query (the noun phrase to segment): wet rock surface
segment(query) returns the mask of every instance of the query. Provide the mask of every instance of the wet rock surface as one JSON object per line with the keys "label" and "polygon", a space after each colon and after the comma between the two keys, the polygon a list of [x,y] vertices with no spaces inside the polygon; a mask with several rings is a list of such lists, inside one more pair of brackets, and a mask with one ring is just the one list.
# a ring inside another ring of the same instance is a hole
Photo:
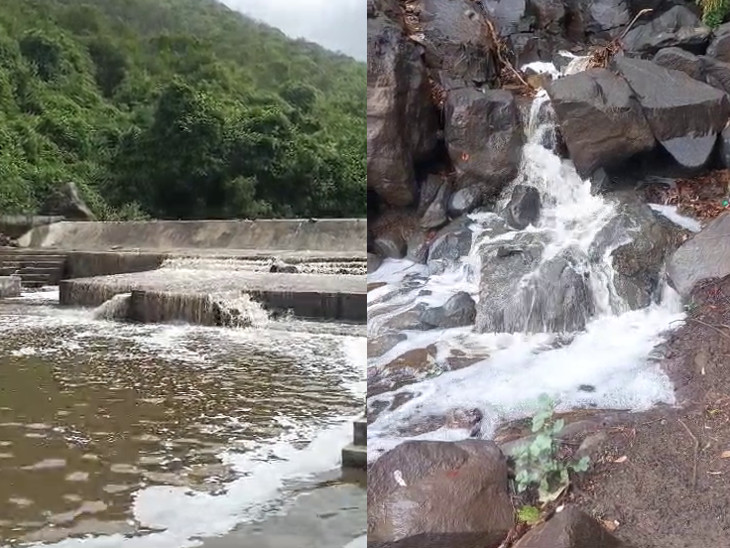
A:
{"label": "wet rock surface", "polygon": [[717,135],[724,127],[730,113],[730,104],[726,94],[706,84],[696,81],[683,72],[665,69],[650,61],[620,57],[614,60],[616,68],[626,80],[636,95],[653,134],[656,138],[680,165],[690,168],[698,168],[706,164],[717,140]]}
{"label": "wet rock surface", "polygon": [[624,79],[606,69],[593,69],[553,81],[547,88],[571,157],[579,173],[586,175],[593,173],[597,168],[615,165],[639,153],[651,150],[654,146],[655,140],[650,127],[634,94]]}
{"label": "wet rock surface", "polygon": [[541,263],[544,243],[529,233],[524,233],[511,244],[488,246],[482,253],[482,267],[475,328],[479,332],[568,332],[582,329],[594,310],[590,287],[587,280],[576,267],[575,259],[568,254],[562,254]]}
{"label": "wet rock surface", "polygon": [[[374,17],[368,18],[367,125],[367,174],[368,188],[373,190],[388,204],[399,206],[411,205],[416,198],[414,163],[432,151],[436,142],[437,117],[431,102],[426,70],[418,46],[407,38],[397,17],[391,18],[387,15],[397,10],[395,6],[379,11],[374,8]],[[381,8],[389,5],[383,1],[375,3]]]}
{"label": "wet rock surface", "polygon": [[513,95],[505,90],[488,90],[483,92],[475,89],[461,89],[450,92],[445,107],[445,138],[450,158],[454,167],[458,187],[473,185],[481,185],[485,195],[496,196],[506,184],[516,175],[520,160],[523,132],[519,122],[519,115]]}
{"label": "wet rock surface", "polygon": [[465,548],[497,548],[513,525],[513,510],[507,488],[507,462],[498,447],[491,442],[472,440],[453,443],[424,441],[405,442],[381,457],[370,467],[368,475],[368,547],[433,548],[448,546],[459,546]]}
{"label": "wet rock surface", "polygon": [[532,224],[535,225],[539,217],[541,205],[541,201],[539,192],[536,188],[524,185],[517,185],[513,191],[511,199],[507,206],[504,214],[507,221],[510,226],[516,229],[521,230]]}
{"label": "wet rock surface", "polygon": [[623,40],[625,51],[643,53],[654,53],[663,47],[679,47],[689,50],[701,50],[708,42],[712,34],[711,29],[702,23],[696,14],[683,5],[673,7],[664,13],[652,19],[648,23],[637,26],[628,32]]}
{"label": "wet rock surface", "polygon": [[467,292],[458,292],[451,297],[443,306],[428,309],[423,311],[420,316],[421,321],[425,324],[437,328],[446,328],[459,327],[473,324],[476,314],[476,306],[472,297]]}
{"label": "wet rock surface", "polygon": [[515,544],[515,548],[629,548],[628,546],[608,531],[602,524],[573,505],[569,505],[556,514],[544,524],[539,525],[530,531]]}
{"label": "wet rock surface", "polygon": [[723,278],[730,275],[730,240],[726,236],[730,231],[730,214],[725,213],[711,222],[700,232],[681,245],[671,257],[667,264],[667,272],[670,283],[682,296],[689,296],[697,284],[705,280],[716,278]]}

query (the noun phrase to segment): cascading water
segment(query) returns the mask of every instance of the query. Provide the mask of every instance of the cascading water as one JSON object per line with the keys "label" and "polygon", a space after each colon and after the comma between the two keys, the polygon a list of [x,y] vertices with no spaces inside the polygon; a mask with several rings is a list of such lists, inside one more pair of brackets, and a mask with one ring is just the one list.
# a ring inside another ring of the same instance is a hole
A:
{"label": "cascading water", "polygon": [[[377,417],[370,425],[368,446],[371,460],[405,439],[461,439],[474,433],[465,428],[445,425],[437,429],[422,427],[436,417],[448,417],[457,410],[478,409],[482,418],[480,436],[490,437],[498,423],[530,414],[540,393],[546,393],[558,400],[562,409],[590,407],[642,410],[661,402],[673,403],[673,390],[669,379],[649,357],[654,347],[662,340],[662,334],[683,318],[681,303],[675,292],[664,286],[659,301],[634,311],[617,290],[612,251],[631,241],[631,232],[607,230],[621,212],[614,202],[592,192],[590,181],[581,180],[570,161],[561,159],[550,147],[555,128],[547,96],[543,91],[533,102],[526,127],[527,139],[519,175],[504,193],[496,210],[504,210],[517,184],[538,189],[542,205],[538,222],[522,230],[510,229],[496,212],[471,214],[472,246],[469,254],[436,275],[425,266],[402,261],[387,261],[367,281],[384,284],[368,293],[368,338],[375,341],[394,336],[398,342],[382,355],[369,358],[369,377],[380,375],[396,358],[416,349],[426,349],[438,364],[455,355],[474,357],[473,364],[458,370],[442,369],[410,384],[394,383],[390,391],[378,390],[368,400],[369,411]],[[394,329],[389,326],[421,305],[440,306],[457,291],[468,291],[478,303],[477,329],[470,327],[427,331]],[[516,249],[518,258],[501,271],[494,265]],[[580,60],[574,60],[568,70],[581,70]]]}

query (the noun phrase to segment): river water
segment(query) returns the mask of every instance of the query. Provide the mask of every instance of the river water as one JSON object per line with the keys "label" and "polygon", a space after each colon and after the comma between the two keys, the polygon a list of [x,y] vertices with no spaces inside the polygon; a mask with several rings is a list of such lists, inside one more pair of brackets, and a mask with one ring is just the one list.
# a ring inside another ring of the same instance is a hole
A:
{"label": "river water", "polygon": [[[550,106],[545,92],[541,92],[533,103],[526,125],[526,141],[519,175],[505,191],[493,212],[480,212],[470,215],[471,251],[439,272],[405,260],[386,260],[378,270],[368,276],[368,340],[387,343],[368,358],[368,379],[403,379],[404,356],[419,356],[417,369],[409,372],[409,382],[391,381],[392,389],[378,389],[369,398],[368,454],[371,461],[406,439],[458,440],[475,435],[489,439],[501,423],[533,414],[540,395],[547,394],[559,404],[558,409],[594,408],[643,410],[660,403],[674,403],[673,386],[650,354],[668,330],[681,324],[683,309],[679,296],[665,285],[658,302],[639,310],[631,310],[615,290],[611,251],[631,241],[625,234],[607,244],[603,253],[594,253],[600,232],[619,214],[615,201],[593,192],[591,182],[579,177],[572,163],[552,151],[545,136],[554,128],[554,117],[543,116]],[[524,275],[516,289],[524,306],[512,313],[513,325],[522,322],[527,327],[506,332],[477,333],[470,327],[437,330],[399,329],[399,324],[420,306],[439,307],[457,292],[467,292],[479,303],[483,260],[489,260],[500,246],[538,242],[541,256],[535,269]],[[540,325],[540,303],[550,299],[542,295],[543,267],[560,257],[567,257],[576,274],[587,280],[591,315],[584,330],[569,332],[533,328]],[[537,224],[523,230],[493,229],[500,224],[499,214],[517,183],[538,189],[543,207]],[[436,417],[452,417],[464,411],[477,410],[482,419],[477,433],[457,421],[432,420]],[[653,208],[687,229],[698,230],[696,223],[665,207]],[[454,360],[467,364],[457,368],[447,365]],[[550,65],[550,72],[557,77],[557,71]],[[572,69],[583,70],[579,62]],[[423,368],[423,359],[432,362]]]}
{"label": "river water", "polygon": [[[366,344],[364,327],[291,320],[265,322],[248,329],[205,328],[183,325],[135,325],[97,319],[106,316],[90,310],[58,308],[58,292],[52,288],[0,302],[0,546],[48,545],[61,548],[94,547],[179,548],[202,545],[200,540],[221,537],[248,523],[262,523],[285,514],[298,497],[337,483],[340,449],[351,441],[351,421],[362,409]],[[362,534],[366,523],[360,517],[333,547],[339,548]],[[326,509],[336,515],[340,508]]]}

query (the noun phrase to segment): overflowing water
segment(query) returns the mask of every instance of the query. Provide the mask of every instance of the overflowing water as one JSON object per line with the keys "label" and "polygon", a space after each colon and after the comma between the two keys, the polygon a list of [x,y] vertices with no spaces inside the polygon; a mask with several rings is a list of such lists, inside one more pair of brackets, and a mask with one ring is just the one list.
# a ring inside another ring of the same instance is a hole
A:
{"label": "overflowing water", "polygon": [[[372,421],[368,430],[368,449],[371,460],[405,439],[462,439],[474,434],[467,425],[432,420],[438,417],[449,417],[461,410],[478,409],[482,417],[480,436],[490,437],[499,423],[533,413],[538,397],[545,392],[559,402],[559,409],[594,407],[642,410],[662,402],[674,403],[673,385],[651,358],[651,353],[667,331],[683,319],[683,309],[677,293],[663,286],[659,301],[634,312],[616,290],[611,252],[642,234],[621,234],[598,245],[603,230],[620,212],[615,202],[591,191],[591,182],[580,178],[571,162],[560,158],[547,144],[554,129],[547,94],[542,93],[534,100],[526,128],[527,138],[519,175],[505,191],[495,211],[502,211],[517,184],[528,185],[539,190],[542,206],[538,222],[523,230],[495,229],[500,218],[496,213],[476,213],[470,216],[472,236],[471,252],[439,274],[407,261],[388,260],[368,278],[368,336],[371,346],[368,362],[369,380],[393,375],[393,365],[404,356],[415,355],[432,362],[428,368],[419,363],[408,382],[392,382],[388,388],[373,391],[367,402]],[[471,327],[436,330],[403,330],[391,327],[423,305],[440,307],[456,292],[466,291],[479,302],[482,269],[500,247],[538,241],[539,259],[529,273],[518,273],[514,293],[506,297],[516,302],[508,332],[477,332]],[[571,268],[587,285],[582,305],[588,319],[584,329],[572,330],[551,329],[545,315],[545,266],[564,257]],[[675,212],[661,210],[664,215],[684,227],[699,228]],[[571,60],[568,70],[582,70],[582,58]],[[381,352],[374,349],[381,340],[396,341]],[[460,368],[445,366],[452,359],[462,360]]]}
{"label": "overflowing water", "polygon": [[[119,295],[96,310],[58,308],[58,291],[51,289],[0,302],[0,546],[48,545],[63,548],[90,547],[181,548],[200,545],[200,539],[224,535],[240,524],[263,519],[284,509],[299,495],[317,487],[320,476],[338,469],[341,449],[351,441],[351,421],[362,409],[366,344],[363,327],[288,319],[273,322],[250,300],[225,304],[238,310],[245,329],[208,328],[185,325],[144,325],[110,322],[127,298]],[[361,534],[364,524],[353,524],[353,537]]]}

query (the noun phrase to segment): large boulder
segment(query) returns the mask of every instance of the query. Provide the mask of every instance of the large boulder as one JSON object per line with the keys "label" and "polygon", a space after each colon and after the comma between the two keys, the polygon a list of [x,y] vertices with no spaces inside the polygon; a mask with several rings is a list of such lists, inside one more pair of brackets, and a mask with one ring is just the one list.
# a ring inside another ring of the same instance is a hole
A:
{"label": "large boulder", "polygon": [[588,176],[601,167],[610,167],[621,163],[635,154],[651,150],[656,142],[636,97],[625,80],[606,69],[591,69],[556,80],[548,85],[547,90],[562,131],[562,135],[577,170],[583,176]]}
{"label": "large boulder", "polygon": [[593,518],[583,512],[573,505],[568,505],[546,522],[531,530],[515,544],[513,548],[629,548],[623,542],[612,534]]}
{"label": "large boulder", "polygon": [[502,36],[508,36],[516,33],[523,29],[524,23],[524,19],[527,13],[527,0],[511,0],[507,1],[497,0],[483,0],[482,4],[490,18],[495,21],[498,30]]}
{"label": "large boulder", "polygon": [[[527,12],[531,15],[535,17],[537,29],[545,30],[558,35],[561,31],[566,17],[566,10],[565,3],[561,0],[528,0],[527,7]],[[514,5],[519,3],[512,2]]]}
{"label": "large boulder", "polygon": [[721,25],[714,31],[712,40],[707,49],[706,54],[709,56],[724,62],[730,63],[730,23],[726,23]]}
{"label": "large boulder", "polygon": [[685,242],[676,250],[667,263],[667,275],[672,286],[684,297],[688,297],[698,282],[710,279],[723,278],[730,275],[730,222],[730,213],[725,213],[712,221],[701,231]]}
{"label": "large boulder", "polygon": [[95,216],[81,197],[79,190],[75,183],[70,182],[62,185],[51,194],[41,209],[41,215],[61,216],[69,220],[78,221],[90,221],[95,220]]}
{"label": "large boulder", "polygon": [[663,48],[675,46],[693,51],[701,51],[708,42],[712,33],[711,29],[702,23],[695,13],[684,6],[678,5],[663,13],[649,22],[635,27],[626,34],[623,41],[625,51],[646,54],[652,54]]}
{"label": "large boulder", "polygon": [[509,244],[501,245],[497,242],[488,243],[481,249],[482,265],[475,328],[476,332],[570,332],[583,329],[595,310],[591,289],[588,280],[583,276],[579,261],[568,253],[563,253],[543,262],[542,258],[545,244],[536,233],[522,233]]}
{"label": "large boulder", "polygon": [[465,326],[473,324],[476,313],[476,306],[472,297],[466,292],[458,292],[447,300],[443,306],[425,309],[420,316],[421,322],[426,325],[441,329]]}
{"label": "large boulder", "polygon": [[590,35],[600,36],[614,36],[630,22],[630,16],[628,4],[626,0],[590,0],[592,1],[582,3],[582,8],[586,33]]}
{"label": "large boulder", "polygon": [[476,184],[481,186],[486,196],[496,196],[502,189],[517,174],[521,158],[521,147],[524,139],[517,106],[512,94],[504,90],[488,90],[483,92],[475,89],[460,89],[450,92],[446,102],[445,117],[445,139],[449,155],[454,166],[457,186],[459,188]]}
{"label": "large boulder", "polygon": [[22,279],[18,276],[0,276],[0,299],[5,298],[9,298],[20,297],[22,289],[21,285]]}
{"label": "large boulder", "polygon": [[385,202],[395,206],[408,206],[416,199],[414,163],[427,156],[435,148],[438,119],[431,97],[431,90],[419,47],[405,36],[400,24],[388,18],[384,12],[368,20],[367,106],[367,187],[375,191]]}
{"label": "large boulder", "polygon": [[730,103],[725,93],[711,86],[693,79],[683,72],[664,68],[650,61],[623,57],[617,57],[614,62],[617,69],[626,80],[635,93],[654,136],[680,165],[689,168],[699,168],[706,164],[717,140],[717,134],[725,127],[730,111]]}
{"label": "large boulder", "polygon": [[498,75],[494,57],[488,53],[495,50],[487,29],[485,13],[469,0],[417,0],[415,7],[419,20],[419,40],[424,44],[426,64],[429,68],[438,71],[443,71],[445,78],[441,79],[443,84],[451,78],[472,85],[479,85],[491,82]]}
{"label": "large boulder", "polygon": [[[666,218],[652,211],[650,207],[638,198],[634,191],[613,194],[612,198],[617,200],[618,214],[598,233],[590,251],[592,260],[598,262],[605,256],[606,252],[610,252],[614,274],[613,282],[617,293],[622,300],[624,305],[633,310],[647,307],[657,296],[663,279],[662,274],[666,259],[677,249],[682,242],[685,232]],[[617,247],[618,242],[626,242]]]}
{"label": "large boulder", "polygon": [[706,83],[722,91],[727,94],[730,93],[730,63],[724,62],[708,56],[699,57],[702,67],[703,78]]}
{"label": "large boulder", "polygon": [[368,471],[368,548],[374,548],[497,548],[503,541],[514,524],[513,510],[508,489],[507,464],[505,457],[494,442],[478,440],[467,440],[454,443],[431,441],[407,441],[380,457]]}
{"label": "large boulder", "polygon": [[449,185],[444,181],[439,187],[433,199],[424,212],[421,221],[421,228],[428,229],[438,228],[446,224],[448,220],[448,201],[450,193]]}
{"label": "large boulder", "polygon": [[654,56],[653,61],[658,65],[668,69],[682,71],[695,80],[703,80],[702,62],[699,57],[690,52],[677,47],[671,47],[662,49]]}

